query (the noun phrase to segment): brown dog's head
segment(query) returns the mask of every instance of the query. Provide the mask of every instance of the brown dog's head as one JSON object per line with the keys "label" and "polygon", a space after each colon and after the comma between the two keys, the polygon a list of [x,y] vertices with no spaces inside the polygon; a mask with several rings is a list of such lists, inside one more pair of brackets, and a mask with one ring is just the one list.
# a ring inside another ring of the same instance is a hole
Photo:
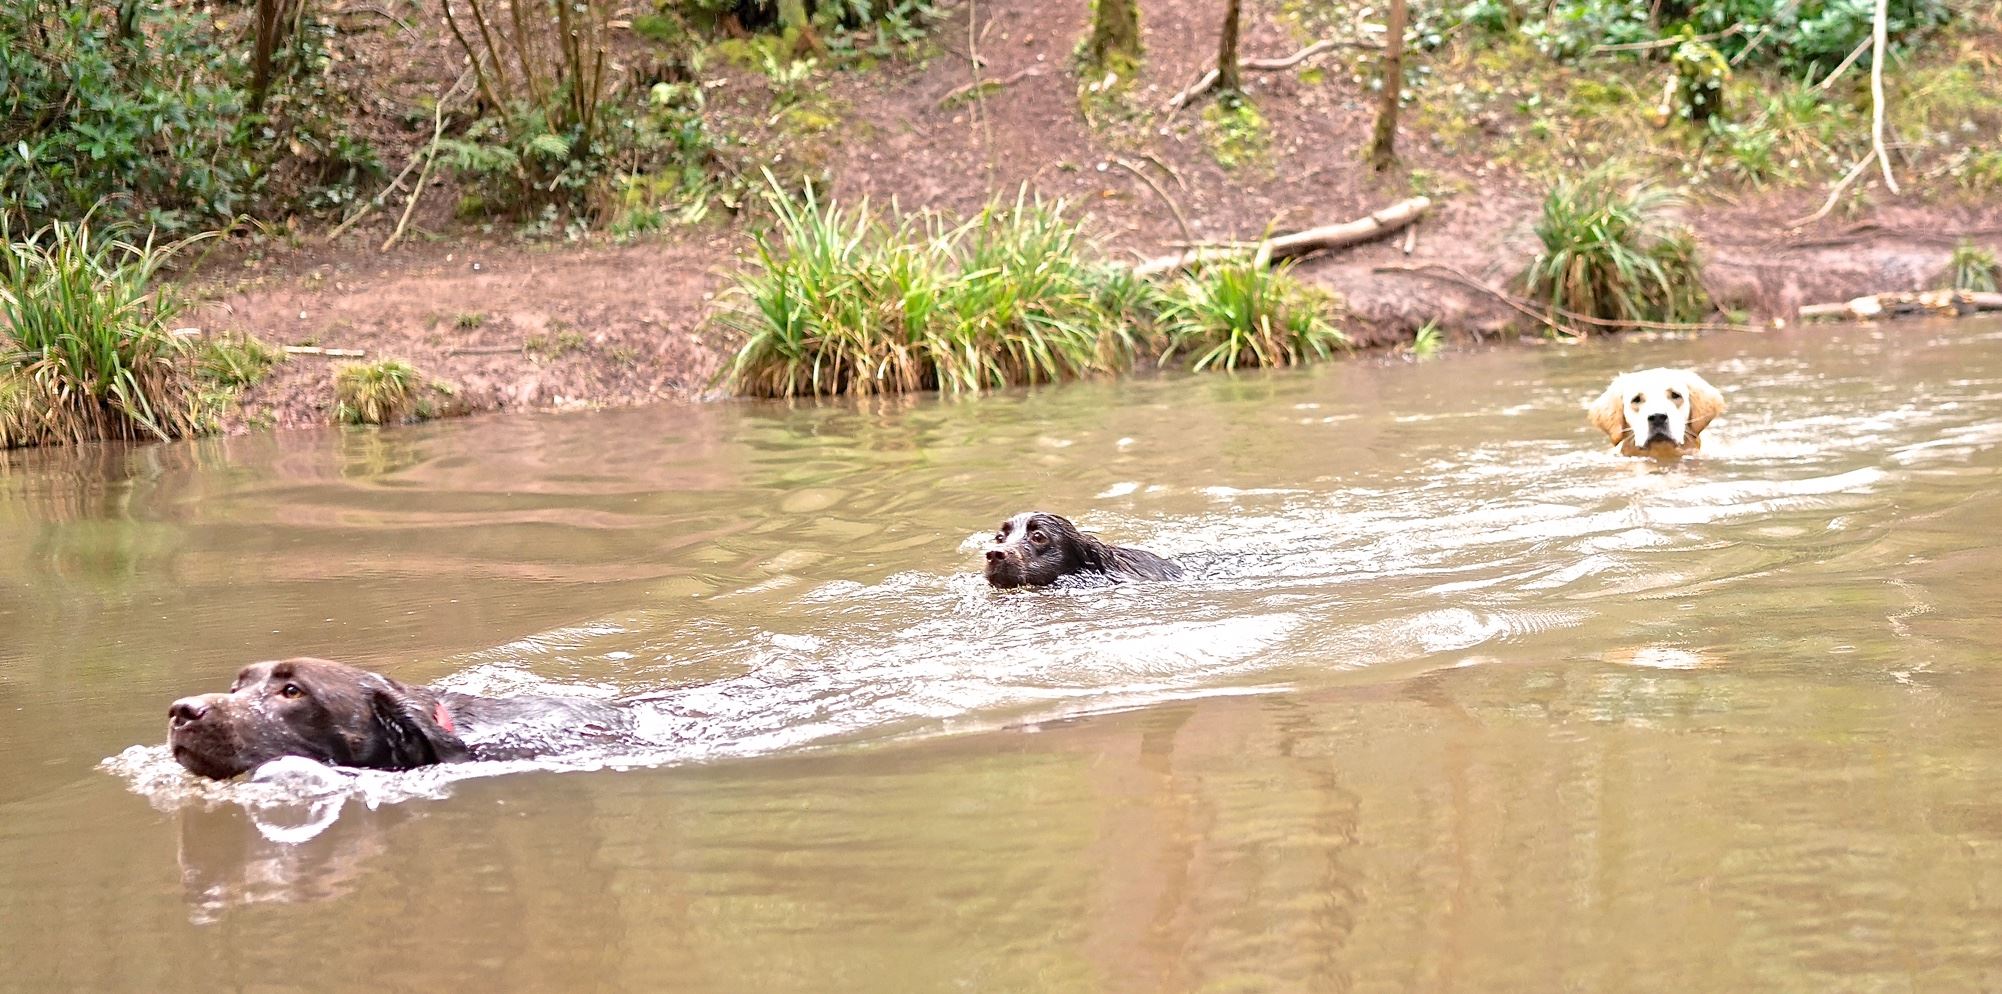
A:
{"label": "brown dog's head", "polygon": [[1102,570],[1106,568],[1098,553],[1099,544],[1083,535],[1069,520],[1057,515],[1039,511],[1018,514],[1005,521],[986,550],[984,573],[990,585],[1000,588],[1048,585],[1063,576],[1090,570]]}
{"label": "brown dog's head", "polygon": [[1665,451],[1678,454],[1698,449],[1700,434],[1725,407],[1722,394],[1691,370],[1655,368],[1620,375],[1588,408],[1588,420],[1626,455],[1651,454]]}
{"label": "brown dog's head", "polygon": [[282,756],[300,756],[337,766],[400,770],[466,758],[469,750],[456,733],[451,715],[437,695],[422,688],[410,688],[375,673],[323,659],[296,658],[248,665],[238,675],[229,693],[186,697],[170,705],[169,739],[174,759],[191,772],[216,779],[228,779]]}

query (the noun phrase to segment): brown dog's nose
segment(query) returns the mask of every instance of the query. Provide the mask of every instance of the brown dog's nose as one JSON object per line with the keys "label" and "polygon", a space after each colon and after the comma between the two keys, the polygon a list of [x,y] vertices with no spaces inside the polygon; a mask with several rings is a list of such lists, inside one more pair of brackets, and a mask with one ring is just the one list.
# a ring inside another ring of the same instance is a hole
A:
{"label": "brown dog's nose", "polygon": [[998,550],[989,549],[986,553],[986,558],[988,562],[1000,562],[1005,558],[1004,553]]}
{"label": "brown dog's nose", "polygon": [[178,726],[198,721],[208,712],[210,705],[207,697],[190,697],[174,701],[169,710],[171,725]]}

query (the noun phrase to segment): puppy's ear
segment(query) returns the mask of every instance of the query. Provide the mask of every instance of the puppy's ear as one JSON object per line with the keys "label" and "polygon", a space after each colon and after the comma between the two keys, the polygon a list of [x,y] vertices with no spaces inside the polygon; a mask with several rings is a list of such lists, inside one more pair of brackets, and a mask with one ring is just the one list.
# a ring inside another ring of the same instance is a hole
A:
{"label": "puppy's ear", "polygon": [[466,745],[447,724],[451,720],[440,702],[426,703],[390,680],[370,681],[368,700],[371,716],[388,756],[384,768],[401,770],[466,759],[470,754]]}
{"label": "puppy's ear", "polygon": [[1725,401],[1720,392],[1697,374],[1689,372],[1685,386],[1689,402],[1689,418],[1687,431],[1691,435],[1699,435],[1713,419],[1725,410]]}
{"label": "puppy's ear", "polygon": [[1627,431],[1622,409],[1624,394],[1622,384],[1615,380],[1587,409],[1588,420],[1594,427],[1606,434],[1610,442],[1618,444]]}

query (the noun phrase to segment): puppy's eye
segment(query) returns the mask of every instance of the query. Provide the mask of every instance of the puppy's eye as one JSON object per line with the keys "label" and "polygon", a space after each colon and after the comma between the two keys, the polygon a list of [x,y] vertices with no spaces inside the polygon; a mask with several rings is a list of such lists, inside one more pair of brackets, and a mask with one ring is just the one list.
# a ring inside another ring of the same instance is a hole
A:
{"label": "puppy's eye", "polygon": [[280,696],[287,699],[296,699],[305,696],[303,689],[295,683],[287,683],[280,689]]}

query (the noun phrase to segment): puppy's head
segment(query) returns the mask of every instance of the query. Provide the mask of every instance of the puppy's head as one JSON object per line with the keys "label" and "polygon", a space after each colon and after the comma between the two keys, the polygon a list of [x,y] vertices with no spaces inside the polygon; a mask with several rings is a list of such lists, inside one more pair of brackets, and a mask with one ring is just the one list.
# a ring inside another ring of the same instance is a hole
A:
{"label": "puppy's head", "polygon": [[1641,451],[1662,445],[1682,450],[1694,447],[1697,437],[1724,408],[1723,396],[1695,372],[1680,369],[1656,368],[1619,375],[1588,409],[1588,420],[1624,451]]}
{"label": "puppy's head", "polygon": [[989,583],[998,588],[1048,585],[1060,577],[1092,568],[1103,568],[1094,561],[1091,544],[1070,521],[1060,516],[1043,512],[1026,512],[1013,516],[1004,522],[985,552],[985,575]]}
{"label": "puppy's head", "polygon": [[248,665],[239,673],[229,693],[200,695],[175,701],[169,709],[169,740],[175,760],[195,774],[218,779],[231,778],[282,756],[300,756],[333,765],[400,770],[466,757],[467,751],[441,701],[428,691],[406,687],[378,674],[322,659],[299,658]]}

